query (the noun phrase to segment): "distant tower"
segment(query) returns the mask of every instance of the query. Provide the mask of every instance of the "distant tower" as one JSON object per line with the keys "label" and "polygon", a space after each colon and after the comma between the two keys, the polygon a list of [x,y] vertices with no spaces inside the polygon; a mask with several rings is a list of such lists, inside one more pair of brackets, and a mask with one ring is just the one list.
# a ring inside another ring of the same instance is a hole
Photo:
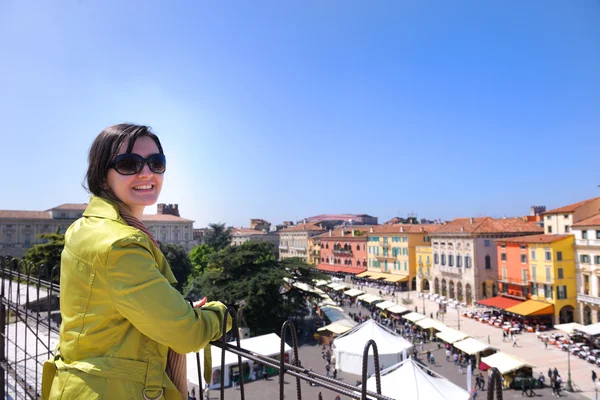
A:
{"label": "distant tower", "polygon": [[169,204],[159,203],[161,204],[157,204],[157,214],[169,215],[173,215],[178,217],[180,216],[178,206],[178,204]]}
{"label": "distant tower", "polygon": [[540,215],[544,212],[546,211],[546,206],[531,206],[530,209],[530,215],[532,216],[536,216]]}

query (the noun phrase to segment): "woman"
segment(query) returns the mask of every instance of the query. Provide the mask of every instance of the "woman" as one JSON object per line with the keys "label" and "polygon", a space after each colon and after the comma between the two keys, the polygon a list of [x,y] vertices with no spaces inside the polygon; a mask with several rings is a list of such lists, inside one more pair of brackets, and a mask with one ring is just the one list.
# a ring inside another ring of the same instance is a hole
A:
{"label": "woman", "polygon": [[[62,319],[58,352],[53,359],[45,363],[42,390],[43,399],[187,399],[187,381],[184,354],[197,351],[222,336],[225,305],[214,301],[199,309],[194,309],[173,286],[176,282],[173,273],[150,232],[140,221],[145,207],[156,203],[163,184],[166,161],[159,139],[145,126],[121,124],[106,128],[95,140],[90,149],[87,176],[87,189],[92,194],[89,205],[81,218],[71,225],[65,235],[65,247],[62,253],[60,282],[61,286],[60,306]],[[231,319],[227,320],[227,329],[231,328]]]}

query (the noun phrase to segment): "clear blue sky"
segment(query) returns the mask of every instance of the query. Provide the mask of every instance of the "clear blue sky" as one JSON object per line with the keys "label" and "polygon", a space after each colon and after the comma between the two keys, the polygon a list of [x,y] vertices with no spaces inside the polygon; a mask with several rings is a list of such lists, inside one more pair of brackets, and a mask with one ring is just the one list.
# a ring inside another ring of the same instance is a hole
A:
{"label": "clear blue sky", "polygon": [[600,195],[600,0],[428,1],[93,1],[89,0],[39,1],[5,0],[0,2],[0,129],[3,162],[0,209],[43,210],[66,202],[86,202],[89,195],[80,187],[85,172],[87,152],[94,137],[106,126],[126,121],[151,125],[161,138],[169,161],[161,202],[179,203],[183,216],[195,220],[196,228],[218,221],[247,226],[249,217],[265,218],[274,223],[324,213],[368,213],[384,220],[413,211],[421,217],[448,219],[461,216],[526,214],[530,205],[539,204],[555,207]]}

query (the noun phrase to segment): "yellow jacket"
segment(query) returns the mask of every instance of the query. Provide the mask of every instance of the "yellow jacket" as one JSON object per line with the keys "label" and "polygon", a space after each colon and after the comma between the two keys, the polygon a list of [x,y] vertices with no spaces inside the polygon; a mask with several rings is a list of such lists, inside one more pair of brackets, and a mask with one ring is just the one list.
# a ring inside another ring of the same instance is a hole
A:
{"label": "yellow jacket", "polygon": [[69,228],[65,235],[65,247],[62,253],[60,282],[61,288],[60,305],[62,320],[58,354],[44,365],[42,395],[43,399],[149,399],[162,398],[166,400],[181,399],[181,394],[165,373],[168,348],[183,354],[197,351],[221,336],[225,306],[219,302],[211,302],[201,309],[194,309],[172,285],[176,280],[164,256],[145,234],[126,224],[119,214],[117,205],[104,199],[93,196],[82,217]]}

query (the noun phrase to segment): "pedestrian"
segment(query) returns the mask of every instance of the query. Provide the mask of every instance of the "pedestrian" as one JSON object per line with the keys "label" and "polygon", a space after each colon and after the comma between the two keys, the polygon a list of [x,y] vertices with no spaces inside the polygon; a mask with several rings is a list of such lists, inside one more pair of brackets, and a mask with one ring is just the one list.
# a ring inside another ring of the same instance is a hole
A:
{"label": "pedestrian", "polygon": [[596,374],[595,370],[592,370],[592,380],[595,385],[595,383],[597,378],[597,374]]}
{"label": "pedestrian", "polygon": [[545,377],[543,373],[544,372],[540,372],[539,378],[538,379],[540,388],[543,389],[544,387],[545,381]]}
{"label": "pedestrian", "polygon": [[474,400],[477,398],[477,390],[476,386],[473,386],[472,390],[471,391],[471,398]]}
{"label": "pedestrian", "polygon": [[463,366],[462,362],[459,362],[458,365],[458,373],[462,375],[463,373]]}
{"label": "pedestrian", "polygon": [[337,369],[334,365],[333,374],[333,378],[336,379],[337,379]]}
{"label": "pedestrian", "polygon": [[552,389],[552,394],[555,395],[556,393],[556,379],[554,375],[552,373],[550,376],[550,385]]}
{"label": "pedestrian", "polygon": [[449,349],[446,349],[446,361],[448,361],[449,363],[450,359],[451,353]]}
{"label": "pedestrian", "polygon": [[426,354],[426,358],[428,362],[429,363],[430,363],[431,357],[431,352],[429,349]]}
{"label": "pedestrian", "polygon": [[553,374],[552,371],[552,370],[550,367],[548,370],[548,378],[551,378]]}
{"label": "pedestrian", "polygon": [[503,337],[502,341],[503,339],[503,342],[506,342],[506,331],[503,330],[502,333]]}
{"label": "pedestrian", "polygon": [[485,379],[480,371],[479,375],[480,381],[480,390],[483,391],[485,387]]}
{"label": "pedestrian", "polygon": [[511,347],[518,347],[517,344],[517,339],[516,335],[513,335],[513,346]]}
{"label": "pedestrian", "polygon": [[557,368],[555,367],[553,371],[554,376],[557,378],[559,375]]}
{"label": "pedestrian", "polygon": [[544,339],[545,350],[547,350],[548,346],[548,339],[546,339],[548,338]]}
{"label": "pedestrian", "polygon": [[555,381],[556,393],[557,397],[561,397],[560,394],[561,387],[562,381],[562,377],[561,379],[560,375],[557,375],[555,379]]}
{"label": "pedestrian", "polygon": [[435,366],[436,364],[435,360],[435,356],[432,354],[430,358],[430,363]]}
{"label": "pedestrian", "polygon": [[521,396],[525,395],[523,394],[527,395],[528,387],[528,380],[526,379],[522,381],[522,389]]}
{"label": "pedestrian", "polygon": [[325,370],[326,368],[326,376],[329,377],[330,373],[331,366],[329,365],[331,364],[327,364]]}
{"label": "pedestrian", "polygon": [[454,353],[453,360],[454,364],[457,365],[458,363],[458,354],[456,353]]}

